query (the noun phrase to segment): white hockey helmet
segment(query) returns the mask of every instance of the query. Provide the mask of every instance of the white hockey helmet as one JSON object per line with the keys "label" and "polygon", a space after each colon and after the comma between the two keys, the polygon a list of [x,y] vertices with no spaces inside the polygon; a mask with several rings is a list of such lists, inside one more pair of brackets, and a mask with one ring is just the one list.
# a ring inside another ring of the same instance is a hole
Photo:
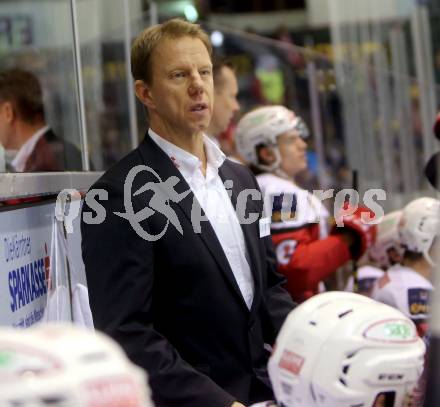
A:
{"label": "white hockey helmet", "polygon": [[404,249],[400,243],[400,239],[398,226],[402,215],[402,210],[391,212],[385,215],[382,220],[377,226],[377,231],[376,240],[369,250],[369,256],[378,266],[387,269],[392,265],[389,256],[388,251],[393,248],[399,255],[403,255]]}
{"label": "white hockey helmet", "polygon": [[[276,140],[278,136],[287,131],[296,130],[302,138],[308,137],[309,133],[308,129],[303,120],[292,111],[281,105],[261,107],[249,112],[242,117],[238,123],[235,134],[236,145],[239,152],[247,161],[265,170],[271,171],[280,165],[280,160]],[[263,145],[273,147],[275,152],[278,156],[276,162],[269,167],[260,164],[258,158],[256,146]]]}
{"label": "white hockey helmet", "polygon": [[287,318],[277,338],[275,349],[269,361],[269,374],[278,404],[288,407],[351,407],[355,406],[372,407],[378,397],[387,397],[393,407],[401,406],[406,395],[411,392],[423,370],[425,343],[418,337],[415,325],[399,311],[386,305],[357,294],[344,292],[327,292],[313,297],[294,309]]}
{"label": "white hockey helmet", "polygon": [[412,201],[404,207],[401,219],[399,223],[399,230],[400,240],[405,249],[418,253],[422,253],[427,261],[432,265],[435,265],[429,254],[429,251],[436,236],[440,235],[440,201],[436,199],[428,197],[423,197]]}
{"label": "white hockey helmet", "polygon": [[41,407],[45,406],[58,407],[152,407],[146,374],[142,370],[131,363],[117,344],[102,334],[68,325],[40,325],[24,330],[0,328],[0,407]]}

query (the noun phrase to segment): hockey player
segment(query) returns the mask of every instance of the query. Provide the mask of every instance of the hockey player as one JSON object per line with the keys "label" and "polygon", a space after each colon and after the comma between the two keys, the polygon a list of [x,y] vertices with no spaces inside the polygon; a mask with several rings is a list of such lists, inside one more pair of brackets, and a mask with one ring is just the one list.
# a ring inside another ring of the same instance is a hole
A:
{"label": "hockey player", "polygon": [[386,270],[393,265],[401,262],[404,250],[400,242],[400,238],[398,226],[402,215],[402,210],[396,210],[385,215],[380,223],[378,224],[376,241],[368,251],[371,261],[383,270]]}
{"label": "hockey player", "polygon": [[12,407],[16,406],[29,407],[153,407],[145,373],[139,368],[131,363],[121,349],[114,341],[100,333],[68,325],[40,325],[24,330],[0,327],[0,407]]}
{"label": "hockey player", "polygon": [[[373,288],[375,281],[384,276],[386,270],[394,264],[400,263],[402,257],[403,251],[400,241],[398,230],[398,224],[401,217],[402,211],[394,211],[384,216],[380,223],[377,226],[377,234],[375,243],[367,251],[359,262],[364,264],[356,270],[357,287],[356,291],[360,294],[371,297]],[[354,277],[350,277],[345,291],[354,291]]]}
{"label": "hockey player", "polygon": [[[418,336],[414,324],[398,310],[357,294],[342,292],[329,292],[315,296],[299,306],[290,313],[277,338],[274,352],[269,361],[268,369],[277,405],[285,407],[400,407],[409,405],[410,395],[423,369],[425,344]],[[269,402],[257,404],[251,407],[275,406]]]}
{"label": "hockey player", "polygon": [[[371,297],[374,283],[385,274],[384,270],[371,263],[367,262],[361,266],[356,270],[355,276],[351,275],[348,279],[345,289],[345,291],[351,292],[355,292],[359,294]],[[355,284],[355,279],[356,281],[357,284]],[[362,262],[362,258],[360,261]]]}
{"label": "hockey player", "polygon": [[307,128],[303,121],[290,110],[282,106],[265,106],[249,112],[239,121],[236,132],[236,141],[239,152],[248,162],[260,172],[257,179],[265,200],[265,209],[271,220],[271,232],[276,252],[279,271],[287,277],[287,288],[294,300],[300,302],[317,293],[319,283],[328,277],[351,259],[359,257],[373,241],[375,228],[361,224],[360,219],[362,211],[358,209],[353,215],[344,219],[344,227],[333,228],[334,233],[328,237],[327,226],[328,212],[318,198],[296,185],[293,179],[297,174],[307,168],[306,149]]}
{"label": "hockey player", "polygon": [[440,201],[432,198],[424,197],[412,201],[404,208],[399,225],[400,242],[405,250],[401,264],[396,264],[390,268],[384,276],[376,282],[372,296],[377,300],[397,308],[416,323],[421,337],[425,334],[427,327],[426,322],[430,312],[430,296],[433,289],[431,281],[431,274],[433,270],[434,262],[432,258],[433,244],[436,238],[440,233]]}

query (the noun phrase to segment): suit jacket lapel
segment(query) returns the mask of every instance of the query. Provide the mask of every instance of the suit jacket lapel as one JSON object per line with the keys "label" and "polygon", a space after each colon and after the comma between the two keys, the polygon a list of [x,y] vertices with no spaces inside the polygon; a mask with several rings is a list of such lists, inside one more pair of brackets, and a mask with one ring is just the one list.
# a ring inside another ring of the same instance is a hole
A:
{"label": "suit jacket lapel", "polygon": [[[177,193],[182,193],[190,189],[188,184],[169,157],[165,153],[147,134],[144,140],[139,146],[139,150],[146,164],[155,170],[161,176],[162,182],[172,176],[177,176],[180,180],[174,188]],[[201,232],[197,233],[217,263],[224,274],[233,291],[236,293],[244,307],[248,309],[228,261],[225,255],[222,247],[209,221],[200,221]],[[192,218],[193,202],[197,200],[192,191],[178,203],[172,202],[172,206],[178,206],[184,214],[188,221],[192,226]],[[202,208],[201,215],[205,216]]]}
{"label": "suit jacket lapel", "polygon": [[[257,303],[259,288],[261,283],[260,268],[256,260],[258,257],[259,250],[258,231],[258,221],[257,224],[253,223],[249,224],[241,224],[241,226],[244,236],[248,253],[247,258],[254,279],[255,291],[254,298],[251,311]],[[220,169],[219,173],[221,178],[224,183],[228,180],[233,180],[231,199],[234,208],[237,209],[237,200],[239,195],[245,188],[240,182],[240,178],[236,175],[226,160]],[[248,202],[246,207],[249,207]]]}

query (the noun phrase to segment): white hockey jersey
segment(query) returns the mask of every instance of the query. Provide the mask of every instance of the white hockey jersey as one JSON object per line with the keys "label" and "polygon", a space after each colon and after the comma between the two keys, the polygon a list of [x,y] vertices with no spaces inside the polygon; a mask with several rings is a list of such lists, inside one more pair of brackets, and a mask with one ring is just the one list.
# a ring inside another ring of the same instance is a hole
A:
{"label": "white hockey jersey", "polygon": [[[357,269],[356,273],[357,281],[357,292],[364,295],[371,297],[371,293],[373,289],[375,282],[380,278],[384,276],[385,272],[381,269],[377,267],[369,265],[365,265]],[[349,279],[348,279],[345,291],[354,292],[354,279],[351,275]]]}
{"label": "white hockey jersey", "polygon": [[430,297],[433,290],[433,285],[425,278],[411,268],[396,264],[389,269],[382,278],[376,281],[372,294],[372,298],[376,300],[397,308],[416,323],[423,322],[430,316]]}
{"label": "white hockey jersey", "polygon": [[[264,198],[265,216],[272,218],[271,229],[281,229],[300,228],[312,224],[319,224],[319,239],[325,238],[328,234],[327,225],[329,214],[327,210],[318,198],[307,191],[294,184],[293,181],[284,179],[271,173],[265,173],[257,176],[257,180]],[[278,213],[279,219],[276,218]]]}

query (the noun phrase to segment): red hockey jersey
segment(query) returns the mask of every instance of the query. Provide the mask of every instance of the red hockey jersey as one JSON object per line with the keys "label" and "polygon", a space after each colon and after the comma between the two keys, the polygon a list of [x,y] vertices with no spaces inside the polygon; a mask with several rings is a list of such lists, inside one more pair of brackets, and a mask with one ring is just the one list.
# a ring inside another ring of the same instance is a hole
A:
{"label": "red hockey jersey", "polygon": [[291,181],[284,179],[272,174],[266,173],[258,176],[257,179],[264,197],[266,216],[271,216],[271,233],[275,248],[278,264],[278,270],[285,275],[288,281],[286,287],[295,301],[301,302],[318,292],[318,284],[333,273],[342,265],[350,259],[349,248],[341,236],[337,235],[328,236],[328,212],[317,197],[300,188]]}

